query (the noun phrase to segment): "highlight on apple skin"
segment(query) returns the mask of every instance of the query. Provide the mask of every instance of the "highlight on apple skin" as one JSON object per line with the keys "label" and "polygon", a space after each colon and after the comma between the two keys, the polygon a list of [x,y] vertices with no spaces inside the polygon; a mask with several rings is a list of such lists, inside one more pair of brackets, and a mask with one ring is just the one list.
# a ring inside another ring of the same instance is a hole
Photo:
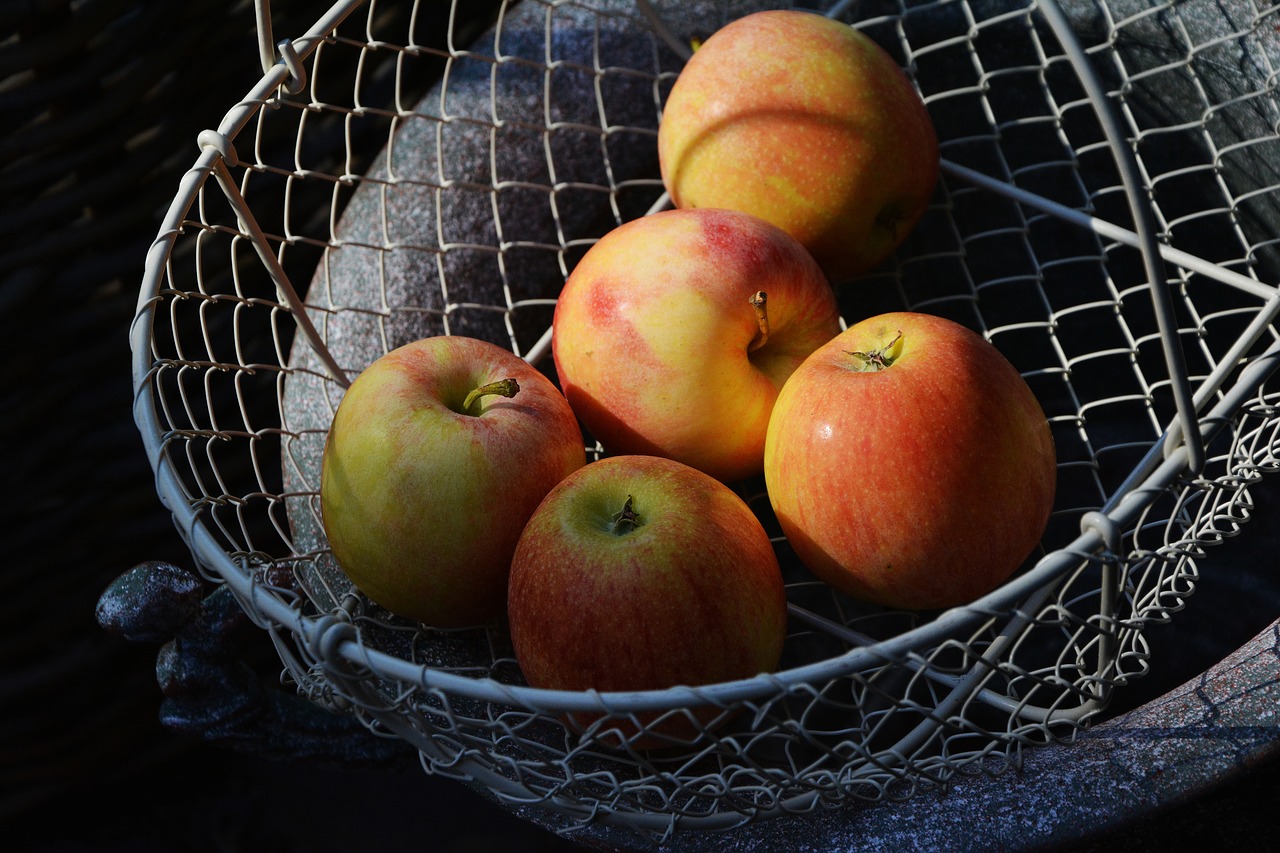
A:
{"label": "highlight on apple skin", "polygon": [[791,377],[775,405],[765,451],[765,485],[780,524],[800,560],[820,579],[851,596],[898,609],[938,609],[966,604],[1004,583],[1035,549],[1045,529],[1056,497],[1056,453],[1048,420],[1030,388],[1010,362],[988,341],[960,324],[932,315],[904,312],[876,316],[856,324],[813,354]]}
{"label": "highlight on apple skin", "polygon": [[783,228],[811,251],[831,281],[838,285],[877,266],[897,248],[926,212],[939,176],[939,150],[935,128],[923,101],[902,68],[877,43],[851,26],[809,11],[775,10],[746,15],[712,34],[694,53],[671,88],[658,129],[660,173],[675,205],[681,208],[720,207],[746,211]]}
{"label": "highlight on apple skin", "polygon": [[[529,521],[513,557],[509,588],[508,619],[516,660],[530,685],[548,689],[615,691],[661,690],[680,685],[701,685],[748,678],[777,668],[786,634],[787,604],[779,564],[770,538],[750,507],[732,489],[698,470],[662,457],[616,456],[592,462],[567,477],[550,492]],[[626,717],[601,723],[598,717],[580,715],[572,722],[579,728],[613,728],[611,746],[655,747],[694,737],[700,727],[721,724],[729,717],[724,709],[711,706],[657,718],[641,715],[639,727]]]}
{"label": "highlight on apple skin", "polygon": [[552,353],[561,388],[586,429],[611,454],[659,455],[675,459],[729,483],[761,473],[764,441],[773,402],[789,374],[813,351],[840,332],[839,314],[833,290],[810,255],[784,231],[755,217],[734,210],[666,210],[620,225],[595,243],[573,269],[558,300],[553,321]]}
{"label": "highlight on apple skin", "polygon": [[585,439],[567,402],[549,378],[510,351],[484,341],[457,335],[422,339],[391,351],[366,368],[348,388],[336,411],[322,459],[320,496],[323,525],[336,562],[363,593],[391,612],[438,628],[480,625],[502,617],[511,556],[524,524],[547,492],[564,477],[586,463]]}

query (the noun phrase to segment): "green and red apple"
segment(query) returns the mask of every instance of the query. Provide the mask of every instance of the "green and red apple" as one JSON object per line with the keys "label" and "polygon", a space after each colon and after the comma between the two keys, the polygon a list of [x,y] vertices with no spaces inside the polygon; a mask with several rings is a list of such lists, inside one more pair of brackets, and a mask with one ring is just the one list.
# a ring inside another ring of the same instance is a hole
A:
{"label": "green and red apple", "polygon": [[883,48],[853,27],[808,11],[775,10],[746,15],[715,32],[694,53],[672,87],[659,124],[658,146],[662,179],[675,205],[682,208],[720,207],[746,211],[785,229],[810,250],[835,284],[871,269],[891,254],[926,211],[937,180],[939,165],[938,139],[925,105],[904,71]]}
{"label": "green and red apple", "polygon": [[[640,691],[702,685],[748,678],[776,669],[786,635],[787,604],[779,564],[769,537],[750,507],[728,486],[686,465],[660,457],[620,456],[603,458],[574,472],[551,490],[526,525],[513,557],[509,587],[508,618],[516,659],[530,686],[568,691]],[[712,705],[655,719],[655,715],[640,715],[643,731],[625,717],[598,725],[590,713],[575,718],[580,727],[608,728],[632,747],[650,747],[693,737],[700,726],[716,725],[727,717],[723,708]]]}
{"label": "green and red apple", "polygon": [[895,608],[934,609],[966,604],[1002,584],[1035,549],[1047,524],[1055,499],[1056,455],[1050,428],[1036,397],[1013,365],[986,339],[958,323],[930,315],[906,312],[880,315],[854,325],[813,354],[789,379],[774,408],[765,450],[765,480],[771,504],[796,555],[819,579],[854,597]]}
{"label": "green and red apple", "polygon": [[776,395],[791,372],[812,352],[841,331],[834,291],[808,252],[780,228],[735,210],[666,210],[618,226],[596,242],[573,269],[558,300],[554,316],[552,351],[561,388],[588,432],[611,454],[659,455],[678,460],[724,481],[734,481],[760,473],[768,420]]}
{"label": "green and red apple", "polygon": [[320,492],[323,527],[338,564],[362,593],[391,612],[435,627],[459,627],[487,623],[503,614],[511,556],[526,520],[555,484],[585,464],[585,442],[570,406],[552,382],[529,363],[497,345],[468,337],[442,336],[420,340],[392,350],[365,369],[348,388],[336,411],[323,453]]}

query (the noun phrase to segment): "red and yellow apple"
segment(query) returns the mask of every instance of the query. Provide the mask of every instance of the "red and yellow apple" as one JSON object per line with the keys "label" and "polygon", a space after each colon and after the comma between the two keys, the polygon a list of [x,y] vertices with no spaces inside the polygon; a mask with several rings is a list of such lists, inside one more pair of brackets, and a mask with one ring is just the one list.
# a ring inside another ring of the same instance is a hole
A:
{"label": "red and yellow apple", "polygon": [[692,56],[672,87],[659,124],[658,146],[662,179],[675,205],[682,208],[720,207],[741,210],[768,220],[792,234],[812,252],[834,284],[873,268],[897,247],[925,212],[937,181],[939,162],[937,136],[928,112],[908,77],[885,50],[854,28],[810,11],[777,10],[754,13],[732,22],[711,35]]}
{"label": "red and yellow apple", "polygon": [[664,211],[628,222],[604,235],[575,266],[558,299],[553,322],[552,352],[561,388],[588,432],[611,454],[657,455],[676,459],[725,481],[735,481],[761,472],[764,440],[773,403],[786,378],[812,351],[839,333],[839,314],[833,290],[809,254],[781,229],[741,212],[703,209]]}
{"label": "red and yellow apple", "polygon": [[812,355],[791,377],[778,398],[769,428],[765,453],[765,480],[771,504],[798,558],[820,579],[851,596],[899,609],[934,609],[962,605],[994,589],[1016,571],[1035,548],[1047,524],[1055,497],[1056,455],[1049,424],[1035,396],[1013,365],[989,341],[958,323],[930,315],[904,312],[880,315],[855,324]]}
{"label": "red and yellow apple", "polygon": [[388,352],[363,371],[346,391],[335,414],[322,458],[320,494],[323,526],[338,565],[364,594],[393,613],[437,627],[459,627],[484,623],[502,616],[511,557],[523,526],[547,492],[564,477],[585,464],[585,440],[567,401],[548,378],[509,350],[469,337],[441,336],[417,341]]}
{"label": "red and yellow apple", "polygon": [[[639,691],[703,685],[752,677],[777,667],[786,634],[786,599],[779,564],[768,535],[748,505],[723,483],[686,465],[660,457],[616,456],[589,463],[553,488],[529,520],[513,556],[508,595],[508,619],[517,662],[530,686],[560,690]],[[654,715],[640,715],[643,732],[625,717],[596,727],[613,729],[632,746],[647,747],[694,736],[699,726],[722,722],[726,711],[713,705],[656,719]],[[590,726],[599,718],[588,713],[575,716],[579,726]]]}

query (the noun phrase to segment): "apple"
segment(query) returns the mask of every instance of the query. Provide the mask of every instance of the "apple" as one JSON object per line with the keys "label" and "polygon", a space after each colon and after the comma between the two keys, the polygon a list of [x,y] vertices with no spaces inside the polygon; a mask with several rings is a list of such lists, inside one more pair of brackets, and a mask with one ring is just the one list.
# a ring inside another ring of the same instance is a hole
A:
{"label": "apple", "polygon": [[1052,509],[1056,484],[1055,448],[1048,422],[1033,392],[1010,362],[988,340],[956,322],[925,314],[905,312],[879,315],[857,323],[814,353],[791,377],[779,397],[769,426],[765,454],[765,484],[779,523],[798,557],[819,579],[852,596],[898,609],[938,609],[964,604],[996,588],[1016,570],[1039,543]]}
{"label": "apple", "polygon": [[487,342],[463,336],[437,336],[410,343],[379,357],[351,383],[335,412],[322,457],[320,494],[322,523],[335,559],[354,584],[373,601],[398,615],[440,628],[478,625],[501,616],[506,598],[506,582],[512,554],[524,524],[547,492],[561,479],[586,463],[585,442],[569,404],[549,379],[514,353]]}
{"label": "apple", "polygon": [[701,209],[664,211],[627,222],[604,235],[575,266],[558,298],[553,321],[552,352],[561,388],[588,432],[612,455],[657,455],[675,459],[728,482],[759,474],[762,468],[764,439],[773,402],[787,377],[811,352],[840,332],[838,309],[833,290],[809,254],[781,229],[741,212]]}
{"label": "apple", "polygon": [[[752,677],[777,667],[786,634],[787,604],[779,564],[770,539],[755,514],[735,492],[712,477],[676,461],[652,456],[613,456],[590,463],[555,485],[531,517],[512,557],[507,616],[516,660],[530,686],[557,690],[638,691],[701,685]],[[647,747],[695,734],[699,725],[714,725],[728,718],[724,709],[710,705],[686,714],[679,711],[654,722],[655,715],[639,715],[643,732],[628,718],[601,725],[633,746]],[[575,722],[587,727],[600,718],[583,714]]]}
{"label": "apple", "polygon": [[672,86],[657,132],[661,177],[675,205],[682,208],[720,207],[746,211],[784,228],[813,253],[833,283],[846,280],[873,268],[892,253],[925,212],[939,175],[938,138],[927,110],[908,77],[885,50],[856,29],[813,12],[774,9],[745,16],[716,31],[697,49]]}

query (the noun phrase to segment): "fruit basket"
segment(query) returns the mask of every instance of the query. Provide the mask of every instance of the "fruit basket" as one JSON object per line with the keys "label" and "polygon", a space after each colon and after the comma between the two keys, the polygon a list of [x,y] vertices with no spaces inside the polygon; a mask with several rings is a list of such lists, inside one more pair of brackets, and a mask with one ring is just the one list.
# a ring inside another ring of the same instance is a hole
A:
{"label": "fruit basket", "polygon": [[[1276,276],[1280,266],[1280,110],[1274,97],[1280,13],[1250,4],[996,0],[866,0],[813,7],[872,36],[909,72],[937,127],[944,170],[928,212],[891,260],[837,290],[845,323],[898,308],[938,314],[980,331],[1018,368],[1045,408],[1058,450],[1058,499],[1040,547],[1005,585],[968,605],[939,612],[893,612],[835,594],[792,559],[760,480],[734,484],[771,533],[788,581],[789,632],[779,671],[733,682],[632,693],[550,691],[525,685],[502,627],[441,630],[392,617],[353,589],[329,554],[319,518],[319,462],[331,416],[353,376],[389,349],[427,335],[464,334],[497,343],[550,372],[550,322],[558,291],[578,258],[610,228],[667,206],[654,148],[663,101],[694,41],[766,3],[608,0],[374,4],[338,2],[306,33],[271,50],[270,11],[260,3],[264,77],[199,140],[199,157],[183,178],[147,261],[134,326],[135,417],[156,474],[157,489],[206,576],[226,585],[277,647],[288,683],[317,704],[415,746],[427,771],[459,779],[510,805],[536,809],[561,832],[601,825],[660,839],[860,801],[901,800],[965,774],[1003,772],[1031,746],[1070,741],[1152,666],[1144,631],[1175,619],[1198,582],[1197,560],[1207,547],[1248,528],[1251,485],[1276,468],[1280,434]],[[697,735],[658,750],[618,744],[609,727],[653,715],[691,719]],[[604,714],[584,735],[564,719]],[[689,710],[723,708],[717,728]]]}

